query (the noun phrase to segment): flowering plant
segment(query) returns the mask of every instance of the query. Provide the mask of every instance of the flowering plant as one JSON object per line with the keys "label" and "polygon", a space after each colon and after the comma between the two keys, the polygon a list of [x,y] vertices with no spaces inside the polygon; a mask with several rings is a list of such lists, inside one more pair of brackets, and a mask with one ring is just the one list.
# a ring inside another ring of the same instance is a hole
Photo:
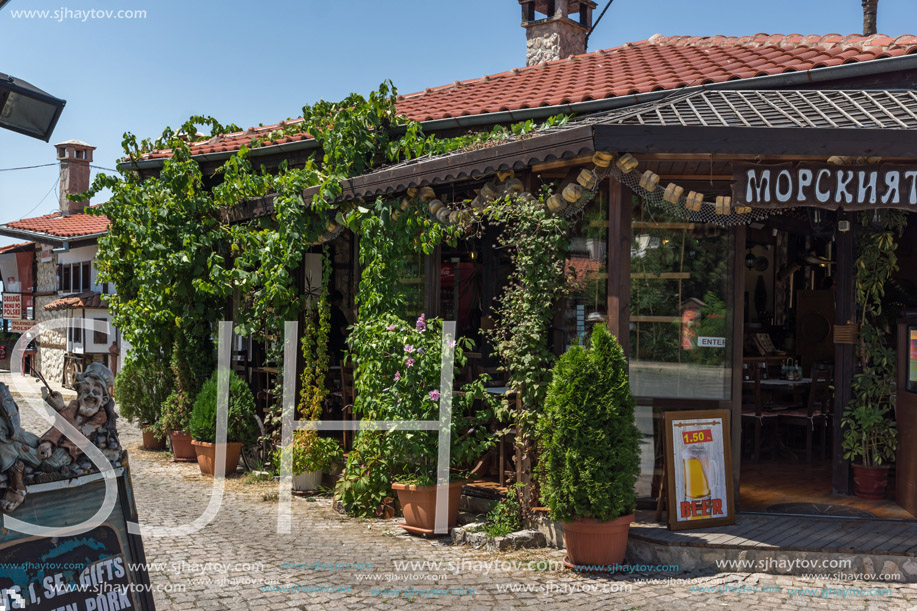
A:
{"label": "flowering plant", "polygon": [[[422,316],[412,323],[393,315],[383,314],[370,321],[357,323],[349,339],[353,351],[361,356],[355,366],[357,397],[353,410],[366,420],[435,421],[440,420],[442,340],[442,321]],[[493,413],[493,402],[484,387],[485,377],[455,389],[452,398],[450,465],[454,479],[467,479],[467,470],[495,441],[486,427]],[[435,430],[396,430],[381,435],[375,431],[363,434],[376,436],[375,469],[384,469],[387,481],[428,486],[436,483],[439,436]],[[461,338],[449,342],[447,349],[454,350],[454,369],[457,374],[468,360],[464,353],[472,344],[470,339]],[[366,446],[357,454],[345,473],[355,474],[369,462]]]}

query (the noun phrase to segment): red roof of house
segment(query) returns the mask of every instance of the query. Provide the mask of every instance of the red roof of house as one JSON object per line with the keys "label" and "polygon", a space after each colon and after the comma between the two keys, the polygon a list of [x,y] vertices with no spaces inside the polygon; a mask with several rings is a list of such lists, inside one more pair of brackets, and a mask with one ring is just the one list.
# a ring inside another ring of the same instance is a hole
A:
{"label": "red roof of house", "polygon": [[8,228],[48,235],[57,238],[75,238],[106,233],[110,221],[104,216],[93,216],[82,212],[65,215],[58,212],[47,215],[13,221],[0,226]]}
{"label": "red roof of house", "polygon": [[90,291],[75,295],[64,297],[46,304],[43,309],[50,311],[85,307],[90,308],[107,308],[106,302],[102,301],[100,293]]}
{"label": "red roof of house", "polygon": [[0,254],[4,254],[30,250],[34,249],[34,242],[23,242],[19,243],[16,243],[0,247]]}
{"label": "red roof of house", "polygon": [[[420,122],[432,120],[573,103],[805,70],[917,53],[917,36],[905,35],[894,38],[879,34],[871,36],[830,34],[824,35],[775,35],[761,34],[739,37],[662,36],[658,34],[647,40],[465,81],[456,81],[451,84],[397,97],[398,112]],[[191,145],[194,155],[235,151],[256,136],[264,136],[285,124],[280,123],[216,137]],[[309,136],[301,134],[277,139],[274,144],[305,140]],[[169,157],[171,150],[150,152],[145,158]]]}

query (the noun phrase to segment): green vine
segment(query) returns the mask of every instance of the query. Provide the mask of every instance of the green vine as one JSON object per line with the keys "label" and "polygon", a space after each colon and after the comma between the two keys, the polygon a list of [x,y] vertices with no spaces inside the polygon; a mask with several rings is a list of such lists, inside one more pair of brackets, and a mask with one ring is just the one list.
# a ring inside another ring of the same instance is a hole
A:
{"label": "green vine", "polygon": [[861,215],[861,232],[857,241],[856,279],[855,284],[857,304],[860,309],[860,342],[858,348],[861,371],[854,376],[852,384],[853,398],[846,408],[842,420],[844,457],[849,460],[861,460],[864,466],[876,466],[894,460],[897,443],[897,434],[892,412],[892,395],[896,379],[896,356],[887,339],[890,331],[882,325],[883,305],[886,285],[899,268],[896,254],[897,240],[902,235],[907,223],[905,212],[886,211],[878,228],[870,224],[868,214]]}

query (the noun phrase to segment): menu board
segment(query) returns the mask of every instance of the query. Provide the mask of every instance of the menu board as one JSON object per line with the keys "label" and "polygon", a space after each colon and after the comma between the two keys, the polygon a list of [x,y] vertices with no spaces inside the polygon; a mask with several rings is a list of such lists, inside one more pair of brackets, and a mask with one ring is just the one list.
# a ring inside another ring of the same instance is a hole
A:
{"label": "menu board", "polygon": [[670,531],[735,523],[735,517],[730,436],[730,410],[696,410],[665,413],[666,445],[666,484],[668,492],[668,523]]}

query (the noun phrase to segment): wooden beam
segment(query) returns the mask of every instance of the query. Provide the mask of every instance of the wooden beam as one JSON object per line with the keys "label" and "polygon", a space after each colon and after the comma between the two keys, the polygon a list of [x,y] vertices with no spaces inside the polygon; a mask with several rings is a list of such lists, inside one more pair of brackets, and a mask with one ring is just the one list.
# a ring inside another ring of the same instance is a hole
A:
{"label": "wooden beam", "polygon": [[559,160],[538,164],[531,166],[531,170],[533,173],[537,173],[560,168],[566,168],[572,166],[583,165],[591,162],[592,158],[592,154],[582,155],[568,159]]}
{"label": "wooden beam", "polygon": [[704,175],[690,175],[678,174],[670,175],[666,174],[664,175],[660,175],[660,179],[673,181],[677,180],[698,182],[721,181],[727,181],[731,182],[733,178],[732,174],[726,175],[712,175],[708,174]]}
{"label": "wooden beam", "polygon": [[[843,457],[841,421],[845,407],[852,397],[852,381],[856,366],[855,345],[836,343],[834,371],[835,400],[833,408],[832,429],[832,491],[837,494],[849,494],[849,465]],[[835,325],[844,325],[856,322],[855,263],[855,248],[854,231],[855,221],[850,220],[850,230],[844,232],[836,231],[836,253]],[[837,221],[848,219],[852,216],[838,212]]]}
{"label": "wooden beam", "polygon": [[917,157],[917,142],[911,130],[871,129],[772,128],[709,127],[609,125],[596,125],[594,141],[596,150],[610,149],[629,152],[637,156],[647,153],[682,153],[731,155],[754,154],[762,156],[783,155],[799,156],[810,155],[826,158],[833,155],[874,156],[888,157],[893,156]]}
{"label": "wooden beam", "polygon": [[731,309],[732,337],[732,370],[731,419],[732,435],[731,440],[734,496],[733,503],[739,509],[741,460],[742,389],[743,375],[744,293],[745,287],[744,281],[746,237],[746,225],[740,225],[734,229],[734,251],[727,277],[732,279]]}
{"label": "wooden beam", "polygon": [[632,197],[631,192],[627,186],[613,179],[608,179],[608,202],[609,219],[607,268],[608,272],[607,292],[608,326],[610,332],[616,336],[626,355],[630,357],[630,296]]}
{"label": "wooden beam", "polygon": [[679,323],[683,319],[679,316],[666,316],[644,315],[630,315],[630,322],[660,323]]}
{"label": "wooden beam", "polygon": [[631,224],[633,228],[658,229],[692,230],[696,227],[694,223],[666,222],[635,221]]}
{"label": "wooden beam", "polygon": [[675,279],[688,279],[692,276],[690,272],[664,272],[656,274],[654,273],[631,273],[631,279],[662,279],[666,280]]}

